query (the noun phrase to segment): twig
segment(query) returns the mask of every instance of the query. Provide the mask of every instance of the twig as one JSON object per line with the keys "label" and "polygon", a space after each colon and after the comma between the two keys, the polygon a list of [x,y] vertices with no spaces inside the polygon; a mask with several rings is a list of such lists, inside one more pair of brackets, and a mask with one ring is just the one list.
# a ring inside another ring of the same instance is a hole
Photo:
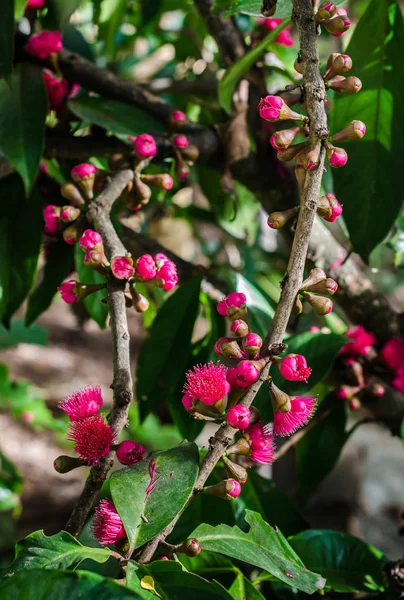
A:
{"label": "twig", "polygon": [[[107,282],[107,299],[110,317],[113,351],[113,406],[107,420],[115,432],[117,439],[127,422],[128,409],[133,396],[130,362],[129,334],[126,313],[125,297],[124,293],[125,283],[110,276]],[[124,169],[116,174],[101,193],[89,206],[87,213],[87,219],[102,236],[108,260],[118,255],[123,255],[127,253],[112,224],[109,215],[114,202],[121,194],[130,180],[135,176],[131,169]],[[79,535],[93,506],[104,481],[113,463],[112,454],[101,460],[100,465],[92,468],[87,479],[82,493],[68,521],[65,530],[75,536]]]}
{"label": "twig", "polygon": [[[320,163],[317,170],[307,172],[305,184],[301,200],[301,207],[283,289],[269,332],[265,339],[263,348],[267,353],[272,345],[282,343],[295,298],[302,281],[310,234],[316,211],[320,190],[325,152],[323,148],[320,154]],[[304,74],[307,108],[310,121],[310,139],[313,146],[328,135],[326,114],[324,106],[325,88],[319,69],[319,59],[317,45],[316,26],[312,19],[313,9],[311,0],[294,0],[294,20],[298,27],[301,53],[304,66]],[[210,445],[209,451],[202,462],[194,490],[197,494],[203,487],[207,479],[231,442],[237,430],[228,424],[223,424],[216,433]],[[144,563],[151,560],[160,542],[170,534],[181,515],[191,500],[189,500],[185,507],[163,531],[146,545],[138,561]],[[240,401],[246,406],[250,406],[269,371],[269,365],[263,371],[260,379],[250,388]]]}

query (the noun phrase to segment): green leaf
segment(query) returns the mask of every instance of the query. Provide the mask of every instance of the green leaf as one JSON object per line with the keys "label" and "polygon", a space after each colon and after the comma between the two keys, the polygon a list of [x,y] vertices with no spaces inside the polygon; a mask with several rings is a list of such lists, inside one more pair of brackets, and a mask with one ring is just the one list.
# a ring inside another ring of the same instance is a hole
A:
{"label": "green leaf", "polygon": [[374,247],[383,240],[388,233],[400,209],[404,192],[404,182],[401,174],[402,166],[401,155],[404,142],[404,118],[401,107],[404,90],[404,80],[401,73],[401,58],[404,53],[404,26],[400,7],[396,0],[372,0],[357,26],[346,52],[352,59],[354,67],[353,73],[361,78],[364,88],[357,94],[336,94],[332,119],[332,132],[338,132],[354,119],[362,120],[367,128],[364,139],[345,143],[349,158],[345,168],[334,170],[335,194],[344,205],[344,217],[354,248],[366,261]]}
{"label": "green leaf", "polygon": [[72,25],[68,25],[65,29],[63,33],[63,47],[66,49],[76,53],[90,61],[94,61],[94,56],[92,48],[83,35],[77,28]]}
{"label": "green leaf", "polygon": [[10,329],[6,330],[3,326],[0,325],[0,350],[16,346],[21,343],[46,346],[48,342],[47,330],[43,327],[36,325],[27,328],[21,320],[11,320]]}
{"label": "green leaf", "polygon": [[22,491],[23,483],[22,477],[12,462],[0,451],[0,512],[13,510],[17,515],[21,509],[21,505],[20,496]]}
{"label": "green leaf", "polygon": [[235,600],[265,600],[264,597],[252,584],[240,571],[236,577],[228,591]]}
{"label": "green leaf", "polygon": [[291,23],[291,18],[284,20],[272,31],[265,36],[264,39],[226,70],[225,75],[219,80],[218,96],[219,102],[223,109],[230,115],[232,111],[232,100],[234,91],[238,83],[241,79],[251,68],[265,51],[269,44],[273,43],[279,34],[287,25]]}
{"label": "green leaf", "polygon": [[307,395],[319,382],[325,378],[330,371],[339,352],[342,347],[346,342],[346,337],[342,335],[304,332],[285,340],[288,346],[287,350],[287,354],[302,354],[307,360],[308,366],[313,369],[307,383],[303,382],[290,382],[282,378],[279,373],[278,369],[274,368],[271,372],[275,382],[279,387],[287,393],[293,395]]}
{"label": "green leaf", "polygon": [[226,525],[221,525],[214,527],[204,524],[200,525],[191,535],[200,541],[202,549],[218,552],[265,570],[288,585],[310,594],[317,592],[325,586],[325,580],[319,575],[305,569],[304,564],[288,543],[280,531],[272,528],[265,522],[259,514],[246,509],[246,520],[251,526],[247,534],[236,527],[231,528]]}
{"label": "green leaf", "polygon": [[318,417],[322,413],[326,415],[306,432],[304,436],[297,445],[296,454],[296,469],[301,495],[305,496],[311,492],[334,467],[339,457],[347,438],[345,431],[346,423],[346,410],[344,402],[335,399],[331,394],[322,404],[316,415]]}
{"label": "green leaf", "polygon": [[116,100],[91,96],[85,96],[68,101],[69,109],[77,116],[87,122],[95,124],[117,135],[130,136],[134,136],[149,131],[152,133],[159,133],[165,131],[162,124],[149,115],[144,111],[138,108]]}
{"label": "green leaf", "polygon": [[[192,600],[231,600],[232,596],[217,582],[210,582],[184,569],[180,563],[168,561],[157,561],[147,565],[138,565],[130,561],[127,566],[127,584],[128,588],[142,594],[141,598],[150,599],[159,597],[165,600],[188,600],[192,597]],[[156,593],[146,592],[145,589],[154,589]]]}
{"label": "green leaf", "polygon": [[382,552],[361,540],[343,532],[327,530],[308,530],[289,539],[290,544],[298,554],[308,568],[321,572],[327,580],[327,589],[337,592],[350,593],[348,592],[384,591],[384,579],[383,568],[387,561]]}
{"label": "green leaf", "polygon": [[[199,300],[201,281],[201,277],[195,277],[188,282],[167,299],[159,311],[151,328],[150,336],[144,343],[138,360],[136,393],[139,400],[140,413],[144,416],[167,400],[167,397],[171,396],[184,379],[191,349],[191,340],[195,322],[199,309]],[[177,400],[182,409],[181,396]]]}
{"label": "green leaf", "polygon": [[14,43],[14,4],[13,0],[3,0],[1,8],[0,31],[0,79],[3,78],[7,81],[10,80],[13,67]]}
{"label": "green leaf", "polygon": [[44,135],[45,123],[48,107],[47,95],[39,67],[26,63],[20,63],[13,72],[10,88],[5,81],[0,81],[0,150],[21,175],[27,195],[32,187],[39,168],[39,164],[44,146]]}
{"label": "green leaf", "polygon": [[118,32],[124,18],[127,8],[127,0],[103,0],[101,6],[101,11],[99,21],[99,39],[104,41],[103,54],[107,60],[114,60],[118,49],[117,38]]}
{"label": "green leaf", "polygon": [[149,460],[142,461],[131,467],[115,471],[110,477],[110,485],[112,497],[119,514],[122,520],[132,548],[136,548],[144,544],[164,529],[183,507],[192,493],[199,469],[199,457],[198,448],[193,442],[153,455],[157,470],[154,475],[155,486],[149,495],[146,490],[151,482]]}
{"label": "green leaf", "polygon": [[14,6],[15,20],[18,21],[21,19],[24,14],[25,11],[25,7],[27,3],[27,0],[14,0]]}
{"label": "green leaf", "polygon": [[247,482],[243,486],[243,493],[235,500],[231,504],[235,513],[237,525],[242,528],[245,526],[244,519],[244,511],[247,509],[253,510],[258,513],[269,523],[273,526],[279,528],[285,536],[293,535],[309,527],[307,523],[300,514],[292,501],[283,490],[276,485],[272,480],[266,479],[254,471],[250,470]]}
{"label": "green leaf", "polygon": [[10,318],[20,306],[29,292],[35,275],[41,241],[43,225],[41,199],[36,188],[32,193],[29,198],[25,198],[23,185],[19,176],[14,173],[0,181],[0,191],[4,200],[0,205],[0,315],[3,323],[7,328],[10,323]]}
{"label": "green leaf", "polygon": [[[103,330],[106,326],[106,322],[108,314],[108,305],[102,301],[106,298],[106,294],[105,290],[100,290],[90,295],[83,300],[85,306],[90,316],[99,326]],[[105,283],[105,278],[99,273],[85,266],[83,260],[84,254],[78,243],[75,246],[75,266],[78,276],[79,281],[86,284],[101,284]]]}
{"label": "green leaf", "polygon": [[47,9],[47,13],[44,22],[45,28],[48,29],[63,31],[68,25],[72,14],[83,2],[83,0],[48,0],[46,5]]}
{"label": "green leaf", "polygon": [[16,544],[16,554],[15,558],[6,575],[13,575],[20,571],[24,571],[28,569],[61,569],[76,568],[84,559],[90,559],[100,563],[106,562],[110,556],[110,550],[106,548],[94,548],[84,546],[79,542],[70,534],[64,531],[48,537],[47,537],[42,530],[34,532]]}
{"label": "green leaf", "polygon": [[[262,17],[261,10],[262,4],[262,0],[234,0],[230,3],[229,0],[216,0],[214,9],[215,13],[220,12],[225,9],[224,15],[226,18],[239,13],[245,14],[256,17]],[[276,12],[274,16],[277,18],[286,18],[291,17],[292,9],[292,5],[291,0],[278,0],[276,7]]]}
{"label": "green leaf", "polygon": [[117,583],[113,580],[87,571],[70,571],[34,569],[21,571],[10,577],[4,579],[0,584],[0,596],[5,599],[22,600],[48,600],[52,599],[63,600],[115,600],[141,600],[142,596]]}

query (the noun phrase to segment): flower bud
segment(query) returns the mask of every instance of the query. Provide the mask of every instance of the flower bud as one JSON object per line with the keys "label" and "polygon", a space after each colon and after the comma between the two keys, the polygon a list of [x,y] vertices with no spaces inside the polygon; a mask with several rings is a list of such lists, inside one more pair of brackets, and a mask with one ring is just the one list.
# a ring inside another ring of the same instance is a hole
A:
{"label": "flower bud", "polygon": [[336,281],[331,278],[328,278],[320,282],[311,286],[306,286],[306,290],[310,292],[326,295],[332,295],[338,290],[338,285]]}
{"label": "flower bud", "polygon": [[270,395],[272,403],[273,409],[275,411],[285,412],[289,412],[291,408],[291,397],[287,394],[281,390],[272,382],[271,383],[268,388]]}
{"label": "flower bud", "polygon": [[219,301],[217,305],[217,310],[221,316],[230,318],[232,321],[239,320],[246,320],[247,316],[246,301],[246,297],[244,293],[238,292],[232,292],[226,297]]}
{"label": "flower bud", "polygon": [[175,174],[176,178],[180,181],[184,181],[185,180],[189,177],[190,171],[189,167],[188,166],[183,159],[181,155],[178,151],[176,151],[175,156]]}
{"label": "flower bud", "polygon": [[60,228],[60,223],[59,219],[61,210],[60,207],[53,205],[49,205],[44,208],[43,212],[43,216],[45,223],[45,231],[48,233],[56,233]]}
{"label": "flower bud", "polygon": [[219,355],[223,356],[227,358],[235,358],[240,359],[245,357],[245,356],[241,349],[236,340],[228,337],[222,337],[217,340],[214,346],[214,351]]}
{"label": "flower bud", "polygon": [[237,404],[228,411],[226,417],[228,423],[234,427],[241,430],[246,429],[250,424],[250,418],[251,414],[249,408],[240,404]]}
{"label": "flower bud", "polygon": [[346,78],[342,76],[336,76],[328,81],[327,87],[337,92],[353,94],[357,93],[361,90],[362,86],[362,82],[358,77],[352,76]]}
{"label": "flower bud", "polygon": [[256,366],[247,360],[242,360],[236,367],[228,369],[227,374],[227,380],[232,387],[239,389],[243,389],[248,387],[258,380],[260,373]]}
{"label": "flower bud", "polygon": [[305,357],[301,355],[297,354],[289,354],[280,360],[278,363],[279,370],[282,377],[287,380],[292,381],[307,381],[311,373],[312,369],[307,366],[307,362]]}
{"label": "flower bud", "polygon": [[300,194],[302,194],[306,178],[306,171],[303,167],[299,166],[296,166],[295,170],[295,174],[297,181],[299,189]]}
{"label": "flower bud", "polygon": [[252,425],[258,422],[260,419],[261,418],[259,410],[254,406],[250,406],[249,411],[250,409],[250,425]]}
{"label": "flower bud", "polygon": [[284,150],[281,150],[277,152],[277,158],[282,162],[287,162],[291,160],[304,149],[308,147],[307,142],[303,142],[298,144],[290,146],[290,147]]}
{"label": "flower bud", "polygon": [[295,127],[275,132],[270,138],[270,145],[277,150],[284,150],[288,148],[293,142],[295,138],[301,130],[300,126]]}
{"label": "flower bud", "polygon": [[142,180],[147,183],[158,189],[167,191],[173,188],[174,182],[172,177],[168,174],[163,173],[161,174],[156,174],[142,175]]}
{"label": "flower bud", "polygon": [[135,270],[133,266],[133,259],[129,256],[117,256],[112,259],[111,264],[111,270],[114,277],[118,279],[125,280],[132,278],[135,274]]}
{"label": "flower bud", "polygon": [[308,276],[302,283],[300,290],[306,290],[310,287],[317,284],[322,281],[324,281],[327,277],[327,275],[323,269],[317,268],[313,268],[310,272]]}
{"label": "flower bud", "polygon": [[53,465],[54,468],[58,473],[63,474],[67,473],[77,468],[82,466],[86,466],[86,463],[76,457],[72,457],[64,455],[61,455],[54,460]]}
{"label": "flower bud", "polygon": [[300,206],[295,207],[284,211],[280,211],[272,213],[268,216],[267,225],[272,229],[279,229],[285,226],[288,221],[295,216],[299,212]]}
{"label": "flower bud", "polygon": [[181,111],[177,110],[171,114],[170,120],[171,124],[177,126],[175,127],[179,127],[183,125],[187,122],[187,117],[185,113]]}
{"label": "flower bud", "polygon": [[358,120],[354,120],[341,131],[336,134],[332,136],[331,141],[335,142],[338,141],[347,141],[361,139],[365,135],[366,131],[366,126],[363,122]]}
{"label": "flower bud", "polygon": [[350,409],[350,410],[355,411],[360,409],[361,407],[361,403],[359,399],[360,398],[355,397],[351,399],[348,404]]}
{"label": "flower bud", "polygon": [[89,268],[98,272],[102,275],[106,275],[106,268],[109,264],[105,256],[103,248],[98,249],[93,249],[87,251],[84,257],[84,265]]}
{"label": "flower bud", "polygon": [[138,158],[143,159],[150,158],[154,157],[157,153],[157,148],[155,140],[153,136],[149,134],[145,133],[138,136],[134,138],[130,138],[134,145],[134,150]]}
{"label": "flower bud", "polygon": [[[360,362],[351,358],[346,361],[346,364],[350,369],[355,378],[357,384],[360,389],[364,387],[365,382],[364,379],[364,375],[363,368]],[[355,390],[355,394],[358,391],[360,390]]]}
{"label": "flower bud", "polygon": [[301,152],[302,158],[303,166],[305,170],[309,171],[317,169],[319,165],[320,159],[321,144],[319,142],[315,147],[307,152]]}
{"label": "flower bud", "polygon": [[242,466],[232,461],[225,456],[223,460],[226,470],[230,478],[234,479],[240,483],[241,485],[245,484],[248,478],[248,474],[246,469]]}
{"label": "flower bud", "polygon": [[194,144],[188,144],[187,148],[182,148],[181,150],[181,154],[184,159],[191,165],[194,164],[199,157],[199,151],[198,147]]}
{"label": "flower bud", "polygon": [[344,167],[348,159],[348,156],[346,152],[343,148],[336,147],[329,143],[327,143],[326,150],[326,156],[329,163],[331,167],[336,168]]}
{"label": "flower bud", "polygon": [[305,117],[291,110],[280,96],[269,95],[261,99],[259,106],[259,114],[262,119],[271,122],[286,120],[293,120],[304,121]]}
{"label": "flower bud", "polygon": [[299,296],[298,294],[295,299],[293,307],[291,313],[293,316],[297,316],[301,314],[303,311],[303,305]]}
{"label": "flower bud", "polygon": [[132,305],[138,313],[143,313],[147,311],[149,307],[149,302],[146,297],[139,293],[138,292],[135,287],[135,284],[131,285],[130,286],[130,291],[132,299]]}
{"label": "flower bud", "polygon": [[71,202],[76,206],[80,207],[84,205],[85,201],[82,196],[78,188],[71,182],[66,182],[61,187],[61,195],[65,198]]}
{"label": "flower bud", "polygon": [[345,10],[344,13],[346,14],[341,13],[345,9],[337,9],[337,15],[330,19],[325,20],[321,23],[330,34],[336,37],[340,37],[349,29],[351,25],[351,21],[347,16]]}
{"label": "flower bud", "polygon": [[294,68],[299,74],[303,75],[303,61],[297,57],[294,63]]}
{"label": "flower bud", "polygon": [[61,284],[58,288],[64,302],[69,304],[77,302],[82,300],[91,294],[96,292],[104,288],[106,284],[86,284],[78,282],[74,280],[70,280]]}
{"label": "flower bud", "polygon": [[99,233],[95,231],[90,229],[86,229],[83,233],[80,239],[79,244],[83,250],[89,250],[98,249],[103,247],[102,242],[102,238]]}
{"label": "flower bud", "polygon": [[75,166],[71,171],[71,176],[74,182],[78,184],[79,187],[88,200],[93,198],[93,190],[95,178],[96,171],[96,167],[94,165],[87,163],[83,163]]}
{"label": "flower bud", "polygon": [[225,499],[231,500],[239,496],[241,492],[241,486],[239,482],[234,479],[228,479],[211,486],[206,487],[203,491],[208,494],[213,495]]}
{"label": "flower bud", "polygon": [[43,60],[44,60],[52,56],[51,55],[59,53],[62,49],[62,36],[60,32],[56,31],[43,31],[39,33],[31,35],[25,46],[25,51],[29,54]]}
{"label": "flower bud", "polygon": [[262,346],[263,341],[261,337],[257,334],[253,333],[250,333],[242,339],[243,347],[249,358],[254,358],[259,352]]}
{"label": "flower bud", "polygon": [[240,319],[237,319],[232,323],[230,328],[232,333],[233,333],[238,337],[244,337],[248,334],[249,330],[249,328],[246,322]]}
{"label": "flower bud", "polygon": [[302,295],[304,298],[311,306],[316,313],[323,316],[329,314],[333,308],[333,304],[330,298],[321,296],[316,296],[308,292],[303,291]]}
{"label": "flower bud", "polygon": [[197,539],[187,539],[175,550],[177,551],[175,552],[184,554],[190,557],[194,557],[198,555],[201,551],[201,546]]}
{"label": "flower bud", "polygon": [[327,63],[326,69],[324,73],[324,78],[328,80],[332,79],[336,76],[348,71],[352,68],[352,59],[348,55],[336,53],[332,53],[329,57]]}
{"label": "flower bud", "polygon": [[142,460],[144,456],[145,450],[143,446],[134,441],[129,440],[125,440],[118,445],[115,449],[117,458],[120,463],[127,466],[133,465],[137,463]]}
{"label": "flower bud", "polygon": [[385,393],[385,389],[382,385],[378,383],[374,383],[371,387],[370,389],[370,393],[376,397],[383,397]]}
{"label": "flower bud", "polygon": [[75,221],[79,216],[81,211],[80,210],[80,209],[73,206],[62,206],[60,212],[60,218],[62,221],[66,223]]}
{"label": "flower bud", "polygon": [[331,18],[337,14],[337,10],[335,4],[332,2],[326,0],[321,3],[315,15],[315,21],[320,22]]}
{"label": "flower bud", "polygon": [[174,136],[173,140],[173,144],[174,148],[179,149],[184,149],[188,147],[189,143],[188,139],[185,135],[181,135],[179,134]]}
{"label": "flower bud", "polygon": [[320,198],[317,210],[318,215],[328,222],[335,222],[337,218],[341,215],[343,211],[341,205],[333,194],[329,193],[324,196]]}

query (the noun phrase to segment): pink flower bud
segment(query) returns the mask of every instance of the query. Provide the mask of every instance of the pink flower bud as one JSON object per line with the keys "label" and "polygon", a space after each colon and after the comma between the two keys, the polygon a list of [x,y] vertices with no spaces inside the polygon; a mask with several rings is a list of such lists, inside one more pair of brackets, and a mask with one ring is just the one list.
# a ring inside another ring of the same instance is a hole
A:
{"label": "pink flower bud", "polygon": [[293,145],[288,148],[284,150],[277,151],[277,158],[282,162],[288,162],[294,158],[302,151],[308,148],[307,142],[301,142],[301,143]]}
{"label": "pink flower bud", "polygon": [[79,241],[79,244],[83,250],[91,250],[97,247],[102,244],[102,239],[101,235],[97,232],[90,229],[86,229],[83,233]]}
{"label": "pink flower bud", "polygon": [[95,510],[95,515],[91,530],[94,537],[102,546],[106,546],[115,544],[120,540],[127,537],[122,521],[112,501],[105,499],[100,501]]}
{"label": "pink flower bud", "polygon": [[343,210],[341,205],[333,194],[329,193],[324,196],[320,198],[318,206],[317,211],[320,217],[329,222],[335,222],[338,217],[342,214]]}
{"label": "pink flower bud", "polygon": [[226,418],[229,424],[241,430],[245,429],[249,426],[251,413],[248,408],[240,404],[238,404],[230,409],[227,414]]}
{"label": "pink flower bud", "polygon": [[307,381],[311,373],[311,368],[307,367],[307,362],[304,356],[296,354],[291,354],[286,356],[282,359],[278,365],[281,376],[286,379],[290,381]]}
{"label": "pink flower bud", "polygon": [[328,81],[328,87],[336,92],[347,93],[353,94],[357,93],[361,90],[362,86],[361,80],[357,77],[351,76],[346,78],[342,76],[336,76]]}
{"label": "pink flower bud", "polygon": [[96,171],[96,167],[89,163],[84,163],[75,166],[71,171],[71,176],[73,180],[78,184],[81,190],[89,200],[93,198],[93,190],[95,178]]}
{"label": "pink flower bud", "polygon": [[60,215],[60,219],[66,223],[75,221],[79,216],[80,214],[80,209],[77,208],[73,206],[64,206],[61,208]]}
{"label": "pink flower bud", "polygon": [[336,76],[348,71],[352,68],[352,59],[348,55],[336,53],[332,53],[329,57],[324,75],[324,79],[331,79]]}
{"label": "pink flower bud", "polygon": [[139,158],[150,158],[154,157],[157,153],[157,148],[155,140],[153,136],[145,133],[138,136],[134,139],[134,150],[136,154]]}
{"label": "pink flower bud", "polygon": [[157,282],[161,282],[161,287],[166,291],[170,291],[175,287],[178,282],[178,277],[175,263],[169,259],[166,255],[162,253],[157,253],[154,257],[156,268],[156,276]]}
{"label": "pink flower bud", "polygon": [[270,139],[270,144],[277,150],[283,150],[288,148],[293,142],[296,136],[302,131],[300,125],[295,127],[275,132]]}
{"label": "pink flower bud", "polygon": [[169,174],[164,173],[158,174],[141,175],[144,182],[148,183],[158,189],[167,191],[173,188],[174,182],[173,178]]}
{"label": "pink flower bud", "polygon": [[234,479],[230,479],[226,481],[228,482],[227,494],[231,497],[229,498],[236,498],[240,495],[241,491],[241,486],[239,482]]}
{"label": "pink flower bud", "polygon": [[103,401],[101,390],[99,386],[93,387],[90,386],[74,393],[59,403],[59,408],[65,412],[66,412],[71,422],[83,421],[96,415],[102,405]]}
{"label": "pink flower bud", "polygon": [[173,146],[178,149],[182,149],[186,148],[189,144],[189,142],[186,136],[184,135],[175,135],[173,141]]}
{"label": "pink flower bud", "polygon": [[137,463],[142,460],[144,456],[145,450],[143,446],[134,441],[127,440],[120,443],[115,450],[118,461],[122,464],[128,466],[133,465]]}
{"label": "pink flower bud", "polygon": [[185,113],[181,111],[175,110],[171,115],[171,122],[177,126],[181,126],[185,124],[187,121],[187,117]]}
{"label": "pink flower bud", "polygon": [[[212,405],[221,400],[227,395],[230,390],[230,386],[226,379],[227,368],[223,365],[219,363],[215,364],[211,362],[205,365],[196,365],[193,370],[189,371],[186,376],[187,380],[183,390],[185,394],[188,394],[191,398],[195,398],[206,405]],[[185,402],[188,404],[190,400],[186,399]],[[184,397],[183,402],[184,405]]]}
{"label": "pink flower bud", "polygon": [[247,482],[248,476],[247,470],[243,466],[232,461],[226,456],[224,455],[223,460],[227,473],[231,479],[236,479],[242,486]]}
{"label": "pink flower bud", "polygon": [[62,50],[62,37],[60,32],[56,31],[45,31],[31,35],[25,47],[26,52],[31,55],[39,58],[43,60],[49,57],[51,54],[58,53]]}
{"label": "pink flower bud", "polygon": [[181,553],[186,555],[190,557],[194,557],[198,555],[201,551],[201,546],[198,540],[196,539],[187,539],[176,549],[177,553]]}
{"label": "pink flower bud", "polygon": [[58,288],[58,290],[60,293],[62,297],[63,301],[69,304],[74,303],[78,300],[77,299],[75,292],[76,281],[72,280],[72,281],[65,282],[61,284]]}
{"label": "pink flower bud", "polygon": [[358,120],[354,120],[341,131],[336,134],[332,136],[331,140],[334,142],[339,141],[345,141],[361,139],[365,135],[366,131],[366,126],[363,122]]}
{"label": "pink flower bud", "polygon": [[68,182],[61,185],[61,195],[75,205],[79,207],[83,206],[86,203],[77,187],[71,182]]}
{"label": "pink flower bud", "polygon": [[233,333],[238,337],[244,337],[248,334],[249,330],[248,326],[246,322],[240,319],[235,319],[237,320],[233,321],[230,328],[232,333]]}
{"label": "pink flower bud", "polygon": [[333,308],[333,304],[330,298],[328,298],[321,296],[316,296],[308,292],[303,291],[302,294],[305,299],[311,306],[316,313],[323,316],[329,314]]}
{"label": "pink flower bud", "polygon": [[47,1],[48,0],[28,0],[27,5],[26,3],[26,8],[40,9],[44,7]]}
{"label": "pink flower bud", "polygon": [[184,161],[178,152],[176,153],[175,164],[175,175],[177,179],[181,181],[185,181],[189,176],[190,172],[190,170],[188,166]]}
{"label": "pink flower bud", "polygon": [[386,342],[381,351],[381,355],[387,366],[394,370],[398,369],[404,365],[404,341],[400,338],[392,338]]}
{"label": "pink flower bud", "polygon": [[317,144],[314,148],[305,152],[301,152],[298,156],[302,155],[303,163],[304,168],[308,171],[314,170],[318,168],[320,160],[320,155],[321,145]]}
{"label": "pink flower bud", "polygon": [[270,122],[274,122],[282,120],[296,120],[303,121],[305,117],[291,110],[280,96],[274,96],[270,95],[261,99],[259,106],[259,113],[261,118]]}
{"label": "pink flower bud", "polygon": [[[284,46],[288,47],[294,45],[294,41],[291,32],[292,27],[287,25],[279,34],[275,40],[275,43]],[[272,31],[284,20],[280,18],[266,18],[264,19],[260,19],[258,23],[262,24],[268,31]]]}
{"label": "pink flower bud", "polygon": [[64,455],[61,455],[54,460],[53,466],[56,472],[62,474],[68,473],[77,468],[86,465],[81,460],[76,457],[72,457]]}
{"label": "pink flower bud", "polygon": [[129,256],[119,256],[113,258],[111,262],[111,270],[113,275],[118,279],[129,279],[134,276],[135,272],[133,265],[133,259]]}
{"label": "pink flower bud", "polygon": [[73,223],[75,224],[69,226],[64,229],[62,233],[64,241],[69,245],[73,245],[78,242],[80,235],[76,223]]}
{"label": "pink flower bud", "polygon": [[156,278],[156,267],[155,262],[152,256],[148,254],[140,256],[137,260],[135,264],[136,275],[144,280],[150,280]]}
{"label": "pink flower bud", "polygon": [[322,21],[322,24],[328,32],[332,35],[336,37],[340,37],[349,29],[351,25],[351,21],[349,19],[346,15],[338,14],[342,9],[337,9],[337,15],[333,18]]}
{"label": "pink flower bud", "polygon": [[219,302],[217,306],[217,311],[223,316],[232,318],[233,316],[237,319],[239,313],[245,312],[246,304],[246,297],[243,293],[233,292]]}
{"label": "pink flower bud", "polygon": [[105,257],[104,250],[102,245],[95,247],[95,249],[89,250],[85,253],[84,260],[83,262],[85,266],[91,269],[96,271],[105,276],[106,274],[106,267],[108,266],[108,262]]}
{"label": "pink flower bud", "polygon": [[337,15],[342,19],[343,23],[343,31],[335,35],[338,37],[340,36],[345,32],[351,27],[351,22],[348,16],[346,9],[342,8],[337,8],[336,11]]}
{"label": "pink flower bud", "polygon": [[193,407],[193,396],[191,396],[191,395],[187,393],[183,395],[182,400],[183,407],[184,407],[186,411],[190,411]]}
{"label": "pink flower bud", "polygon": [[248,360],[242,360],[236,367],[228,369],[227,376],[227,380],[229,384],[233,387],[237,389],[243,389],[251,386],[254,382],[258,380],[260,373],[258,369]]}
{"label": "pink flower bud", "polygon": [[385,393],[386,390],[385,389],[382,385],[378,383],[374,383],[371,387],[370,392],[376,397],[383,397]]}
{"label": "pink flower bud", "polygon": [[346,152],[343,148],[336,147],[329,143],[328,142],[326,153],[327,159],[331,167],[335,168],[339,168],[345,166],[348,159],[348,156]]}
{"label": "pink flower bud", "polygon": [[43,215],[45,223],[45,231],[49,233],[53,233],[57,232],[60,228],[60,223],[59,219],[60,213],[60,207],[53,205],[47,205],[43,211]]}
{"label": "pink flower bud", "polygon": [[235,339],[224,337],[217,340],[214,346],[214,351],[219,355],[224,356],[228,358],[235,358],[240,359],[246,357]]}
{"label": "pink flower bud", "polygon": [[69,83],[66,79],[60,80],[55,77],[47,71],[43,71],[42,76],[47,92],[50,110],[57,110],[61,105],[67,98],[69,89]]}
{"label": "pink flower bud", "polygon": [[326,279],[318,283],[311,286],[306,286],[306,291],[313,292],[318,294],[327,295],[332,295],[338,290],[338,285],[336,281],[331,278],[326,278]]}
{"label": "pink flower bud", "polygon": [[254,358],[259,352],[262,346],[263,341],[261,337],[257,334],[253,333],[249,333],[243,339],[243,347],[245,351],[250,358]]}
{"label": "pink flower bud", "polygon": [[315,20],[318,22],[331,18],[337,14],[337,10],[335,5],[334,3],[327,0],[321,3],[315,16]]}
{"label": "pink flower bud", "polygon": [[239,482],[234,479],[228,479],[209,486],[203,489],[204,493],[222,498],[223,499],[231,500],[239,496],[241,492],[241,486]]}

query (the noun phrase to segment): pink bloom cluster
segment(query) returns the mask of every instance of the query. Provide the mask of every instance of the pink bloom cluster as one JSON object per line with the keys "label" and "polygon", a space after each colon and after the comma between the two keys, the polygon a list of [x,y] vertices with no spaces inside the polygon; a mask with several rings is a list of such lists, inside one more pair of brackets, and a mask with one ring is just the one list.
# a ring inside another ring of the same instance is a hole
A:
{"label": "pink bloom cluster", "polygon": [[175,264],[164,253],[158,253],[153,257],[147,254],[138,258],[135,264],[136,278],[140,281],[151,281],[160,287],[167,291],[172,290],[176,285],[178,281],[178,277]]}
{"label": "pink bloom cluster", "polygon": [[56,110],[59,108],[69,95],[70,87],[68,80],[64,79],[61,80],[52,75],[49,71],[45,70],[42,73],[42,77],[46,87],[49,103],[49,108],[52,110]]}
{"label": "pink bloom cluster", "polygon": [[141,134],[135,137],[129,137],[130,141],[132,141],[134,145],[134,150],[137,156],[141,159],[153,158],[157,153],[157,146],[154,138],[152,135],[145,133],[146,134]]}
{"label": "pink bloom cluster", "polygon": [[100,501],[96,508],[93,523],[91,529],[92,533],[95,538],[101,545],[106,546],[118,543],[118,541],[127,537],[125,529],[114,504],[111,500],[104,499]]}
{"label": "pink bloom cluster", "polygon": [[47,59],[51,54],[59,53],[62,49],[62,37],[60,32],[56,31],[44,31],[39,33],[31,35],[25,46],[26,52],[34,56],[43,60]]}
{"label": "pink bloom cluster", "polygon": [[376,340],[373,334],[369,332],[367,332],[363,326],[357,326],[349,329],[346,334],[350,341],[345,344],[340,351],[340,354],[345,354],[361,356],[366,356],[369,352]]}
{"label": "pink bloom cluster", "polygon": [[265,425],[261,422],[259,422],[246,429],[245,433],[243,434],[249,443],[250,449],[250,458],[255,462],[262,464],[272,463],[275,458],[274,454],[275,450],[274,440],[270,425]]}

